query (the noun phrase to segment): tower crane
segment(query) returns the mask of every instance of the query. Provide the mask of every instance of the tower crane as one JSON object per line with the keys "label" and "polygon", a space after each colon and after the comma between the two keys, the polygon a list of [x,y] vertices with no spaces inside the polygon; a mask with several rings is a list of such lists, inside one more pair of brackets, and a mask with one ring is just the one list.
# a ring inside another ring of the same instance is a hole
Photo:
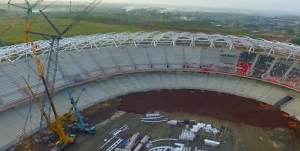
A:
{"label": "tower crane", "polygon": [[61,73],[62,77],[64,80],[66,89],[68,93],[69,98],[74,108],[76,116],[77,116],[77,122],[69,126],[69,127],[72,131],[76,131],[83,132],[88,134],[92,134],[96,133],[96,130],[94,126],[90,126],[89,124],[85,123],[84,122],[82,117],[77,106],[77,103],[75,102],[71,92],[68,84],[66,80],[65,76],[59,63],[58,62],[58,66]]}
{"label": "tower crane", "polygon": [[11,0],[9,0],[8,2],[8,6],[9,5],[20,8],[26,10],[27,13],[24,26],[24,30],[22,38],[22,42],[25,43],[27,43],[29,38],[27,37],[29,37],[27,31],[30,30],[30,26],[31,18],[33,13],[33,9],[39,5],[43,0],[38,0],[32,5],[30,4],[28,0],[24,0],[24,1],[27,6],[27,7],[22,6],[14,4],[11,3]]}

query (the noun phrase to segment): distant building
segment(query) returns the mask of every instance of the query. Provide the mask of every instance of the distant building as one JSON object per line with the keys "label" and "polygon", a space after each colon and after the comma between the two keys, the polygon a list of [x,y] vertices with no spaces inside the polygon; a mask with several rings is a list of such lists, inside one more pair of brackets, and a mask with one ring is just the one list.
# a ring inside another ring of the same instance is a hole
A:
{"label": "distant building", "polygon": [[186,21],[187,21],[187,17],[185,16],[181,16],[180,19]]}
{"label": "distant building", "polygon": [[182,16],[181,15],[180,20],[187,21],[195,21],[196,19],[196,17],[192,17]]}

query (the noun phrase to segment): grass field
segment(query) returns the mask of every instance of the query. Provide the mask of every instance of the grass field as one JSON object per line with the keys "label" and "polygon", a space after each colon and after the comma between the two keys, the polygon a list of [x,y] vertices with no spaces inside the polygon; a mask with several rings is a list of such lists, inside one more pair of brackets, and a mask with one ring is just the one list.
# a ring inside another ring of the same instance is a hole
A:
{"label": "grass field", "polygon": [[[120,32],[124,32],[127,31],[132,32],[143,31],[147,31],[147,29],[140,28],[136,27],[132,27],[124,25],[112,25],[92,22],[82,21],[73,28],[67,33],[66,33],[65,37],[67,37],[79,35],[86,35],[98,33]],[[24,26],[24,20],[22,19],[16,19],[11,22],[14,24],[14,27],[12,28],[4,34],[1,38],[8,44],[19,43],[22,41],[22,37]],[[31,29],[31,31],[54,34],[55,32],[54,31],[48,23],[43,19],[38,19],[34,24]],[[59,30],[63,30],[71,23],[72,19],[52,19],[53,23],[57,26]],[[4,30],[11,24],[9,20],[1,20],[0,25],[0,33]],[[29,40],[32,41],[43,39],[41,36],[35,35],[29,35]],[[150,31],[149,28],[148,31]]]}
{"label": "grass field", "polygon": [[[219,33],[225,35],[229,34],[230,35],[247,36],[256,38],[258,37],[263,38],[267,40],[287,41],[290,37],[286,35],[267,33],[263,36],[261,35],[265,33],[260,33],[260,35],[254,34],[247,34],[240,29],[232,28],[224,28],[220,29],[216,28],[192,27],[181,27],[169,26],[147,23],[140,23],[132,26],[128,25],[116,24],[102,24],[100,20],[95,19],[91,21],[83,21],[78,24],[63,36],[66,37],[81,35],[88,35],[98,33],[123,32],[152,31],[159,31],[163,32],[168,31],[175,31],[182,32],[184,31],[196,33],[198,32],[211,33]],[[9,20],[0,20],[0,33],[12,24],[15,26],[2,35],[1,39],[3,39],[7,45],[11,44],[20,43],[22,42],[22,37],[24,26],[24,19],[14,19],[13,21]],[[31,31],[41,32],[43,33],[56,34],[52,28],[44,18],[40,17],[34,24],[31,29]],[[62,31],[70,24],[73,19],[53,18],[51,18],[52,22],[56,25],[59,30]],[[36,35],[29,35],[29,41],[34,41],[43,39],[43,37]]]}

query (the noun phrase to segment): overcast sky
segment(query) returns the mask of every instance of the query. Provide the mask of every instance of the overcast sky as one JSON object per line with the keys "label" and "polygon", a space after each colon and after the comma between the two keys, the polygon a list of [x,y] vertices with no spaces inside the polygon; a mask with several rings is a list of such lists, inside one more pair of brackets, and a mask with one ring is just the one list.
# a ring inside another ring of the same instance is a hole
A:
{"label": "overcast sky", "polygon": [[[300,0],[103,0],[103,2],[108,3],[134,3],[153,4],[174,5],[188,5],[205,7],[230,8],[239,8],[252,9],[269,10],[290,11],[300,12]],[[70,0],[73,1],[79,1],[83,2],[90,1],[92,0]],[[12,0],[12,2],[22,1],[23,2],[25,0]],[[71,1],[69,0],[57,0],[60,1]],[[43,0],[46,1],[54,1],[52,0]],[[37,1],[35,0],[28,0],[31,1]],[[4,1],[5,0],[0,0],[0,1]]]}

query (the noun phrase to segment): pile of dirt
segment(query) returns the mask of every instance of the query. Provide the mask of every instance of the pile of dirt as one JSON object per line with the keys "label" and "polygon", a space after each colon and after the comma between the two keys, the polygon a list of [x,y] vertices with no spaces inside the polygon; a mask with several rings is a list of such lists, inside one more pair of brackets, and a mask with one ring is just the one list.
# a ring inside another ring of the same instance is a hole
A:
{"label": "pile of dirt", "polygon": [[160,91],[142,92],[126,95],[120,97],[122,104],[117,109],[132,113],[144,114],[148,111],[163,111],[171,113],[176,112],[182,112],[203,115],[233,122],[238,123],[242,123],[254,126],[269,128],[288,128],[288,121],[294,121],[290,118],[286,118],[281,115],[284,113],[277,108],[273,107],[261,107],[259,102],[252,99],[245,98],[229,94],[215,92],[211,92],[207,91],[206,92],[187,90],[164,90]]}

